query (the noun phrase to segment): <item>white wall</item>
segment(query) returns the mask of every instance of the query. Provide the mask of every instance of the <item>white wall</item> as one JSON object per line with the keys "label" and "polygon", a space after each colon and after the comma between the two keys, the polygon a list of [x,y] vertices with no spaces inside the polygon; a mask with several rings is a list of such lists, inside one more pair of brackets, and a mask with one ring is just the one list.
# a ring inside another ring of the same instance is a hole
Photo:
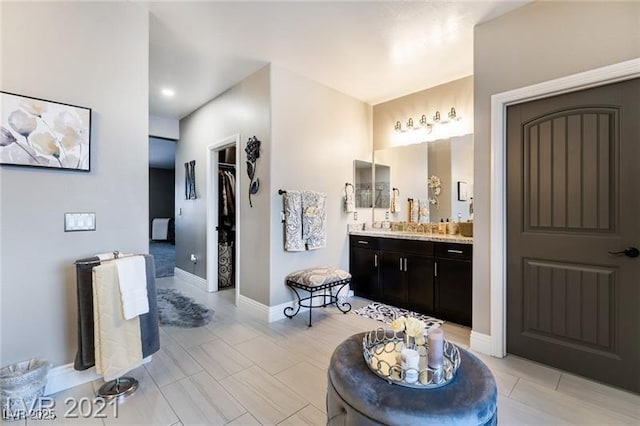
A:
{"label": "white wall", "polygon": [[[374,157],[376,164],[390,165],[390,178],[391,188],[395,187],[399,189],[400,193],[400,204],[401,212],[389,213],[389,220],[394,221],[408,221],[408,204],[407,199],[412,198],[416,200],[428,198],[427,183],[427,174],[428,154],[427,143],[420,143],[411,145],[401,146],[374,151]],[[390,209],[374,209],[374,216],[376,221],[381,221],[385,220],[385,214]]]}
{"label": "white wall", "polygon": [[[270,211],[271,195],[270,190],[271,124],[270,99],[270,67],[266,66],[184,118],[180,122],[180,140],[177,144],[176,155],[176,210],[182,208],[182,215],[176,214],[176,266],[206,279],[206,207],[207,203],[206,178],[206,162],[207,146],[239,133],[241,142],[238,153],[242,167],[236,173],[240,187],[235,199],[241,209],[240,227],[241,273],[240,293],[267,306],[269,299],[269,282],[268,277],[269,265]],[[247,189],[249,185],[245,164],[246,158],[245,148],[248,138],[255,135],[262,143],[260,157],[257,162],[256,175],[260,180],[260,190],[253,198],[253,209],[249,206]],[[196,159],[196,190],[198,198],[194,200],[184,200],[184,163]],[[189,259],[192,252],[200,261],[194,266]]]}
{"label": "white wall", "polygon": [[155,115],[149,115],[149,136],[178,140],[180,138],[179,125],[179,120],[177,119]]}
{"label": "white wall", "polygon": [[[467,136],[455,137],[450,139],[451,155],[451,217],[454,221],[458,221],[459,215],[462,221],[470,220],[469,206],[471,201],[469,197],[473,197],[473,170],[474,154],[473,135],[465,135]],[[467,201],[458,201],[458,181],[462,181],[467,183],[467,190],[468,196]]]}
{"label": "white wall", "polygon": [[[0,366],[36,356],[45,357],[56,366],[73,361],[76,349],[76,292],[74,260],[100,252],[111,251],[148,252],[148,12],[140,6],[130,3],[2,3],[1,7],[2,61],[1,88],[6,91],[92,108],[91,173],[9,167],[0,167],[0,244],[1,248],[0,301]],[[63,224],[64,212],[96,212],[98,229],[94,232],[64,233]]]}
{"label": "white wall", "polygon": [[490,334],[490,257],[495,254],[490,251],[490,179],[491,173],[490,154],[490,103],[491,95],[619,62],[640,57],[640,2],[534,2],[512,12],[476,27],[474,32],[475,128],[474,133],[475,155],[474,216],[473,329],[478,332]]}
{"label": "white wall", "polygon": [[[271,207],[270,221],[271,239],[270,307],[292,300],[292,294],[285,286],[284,279],[287,274],[299,269],[321,265],[332,265],[348,270],[348,243],[347,224],[352,222],[352,215],[344,213],[342,207],[342,198],[345,183],[354,181],[353,159],[370,161],[372,149],[371,130],[371,106],[278,66],[272,65],[271,70],[272,127],[271,180],[268,191]],[[280,189],[307,189],[327,193],[327,248],[302,252],[285,252],[283,248],[283,225],[280,220],[282,197],[276,193]]]}

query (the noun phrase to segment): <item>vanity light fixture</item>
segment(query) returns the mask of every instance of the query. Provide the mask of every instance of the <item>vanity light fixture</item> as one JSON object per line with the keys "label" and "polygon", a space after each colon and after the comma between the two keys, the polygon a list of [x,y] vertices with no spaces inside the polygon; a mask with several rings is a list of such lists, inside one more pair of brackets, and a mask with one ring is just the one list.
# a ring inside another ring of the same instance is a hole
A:
{"label": "vanity light fixture", "polygon": [[173,89],[167,88],[163,88],[161,91],[162,94],[166,97],[172,97],[175,95],[175,91]]}
{"label": "vanity light fixture", "polygon": [[439,111],[436,111],[432,119],[431,124],[424,113],[419,120],[419,125],[415,126],[413,118],[409,118],[406,124],[406,128],[404,130],[400,121],[396,121],[393,129],[397,132],[404,132],[414,130],[426,129],[429,134],[435,125],[441,125],[449,123],[454,121],[458,121],[462,118],[458,116],[456,112],[455,107],[451,107],[451,110],[447,113],[448,119],[443,120]]}

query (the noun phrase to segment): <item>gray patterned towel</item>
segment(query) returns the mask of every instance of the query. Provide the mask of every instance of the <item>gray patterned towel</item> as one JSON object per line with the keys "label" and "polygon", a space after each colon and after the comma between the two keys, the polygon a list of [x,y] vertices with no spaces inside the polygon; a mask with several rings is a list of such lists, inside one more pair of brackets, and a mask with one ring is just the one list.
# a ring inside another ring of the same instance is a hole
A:
{"label": "gray patterned towel", "polygon": [[326,247],[326,194],[313,191],[302,191],[302,238],[306,243],[308,250],[318,249]]}
{"label": "gray patterned towel", "polygon": [[303,238],[302,217],[302,195],[301,191],[293,190],[289,190],[283,195],[284,205],[285,224],[284,239],[284,249],[287,251],[305,251],[305,246]]}

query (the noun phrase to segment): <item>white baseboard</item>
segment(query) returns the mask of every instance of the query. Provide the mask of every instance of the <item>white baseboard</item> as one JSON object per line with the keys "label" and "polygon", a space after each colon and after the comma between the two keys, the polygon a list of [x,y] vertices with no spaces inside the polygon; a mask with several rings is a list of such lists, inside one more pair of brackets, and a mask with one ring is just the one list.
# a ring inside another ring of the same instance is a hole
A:
{"label": "white baseboard", "polygon": [[47,383],[44,394],[49,395],[102,378],[97,374],[94,367],[81,371],[74,370],[73,363],[67,364],[52,368],[49,372],[47,378]]}
{"label": "white baseboard", "polygon": [[[49,395],[87,383],[99,379],[102,377],[96,372],[94,367],[81,371],[75,370],[73,362],[68,364],[55,367],[50,370],[47,377],[47,383],[44,394]],[[143,364],[146,364],[152,360],[152,356],[143,359]]]}
{"label": "white baseboard", "polygon": [[208,287],[207,288],[207,283],[206,279],[200,277],[194,274],[188,272],[174,266],[174,276],[197,288],[206,292]]}
{"label": "white baseboard", "polygon": [[269,307],[246,296],[240,294],[238,298],[238,308],[242,310],[249,311],[256,315],[261,319],[267,321],[269,312]]}
{"label": "white baseboard", "polygon": [[491,336],[483,333],[476,332],[472,330],[470,336],[470,348],[475,351],[488,355],[492,355],[492,341]]}
{"label": "white baseboard", "polygon": [[[238,307],[252,312],[260,318],[270,323],[286,318],[284,314],[284,309],[288,307],[296,308],[297,304],[296,301],[290,301],[274,306],[268,306],[242,295],[239,295],[238,302]],[[355,296],[354,295],[353,291],[346,287],[347,298]],[[305,312],[309,310],[309,308],[301,307],[299,313]]]}
{"label": "white baseboard", "polygon": [[[291,306],[294,310],[297,304],[293,301],[289,301],[291,302],[286,302],[279,305],[273,306],[269,308],[269,322],[272,322],[287,318],[284,314],[284,309]],[[309,310],[309,308],[301,307],[299,313],[305,312]]]}
{"label": "white baseboard", "polygon": [[[295,304],[293,301],[270,307],[240,294],[238,301],[238,308],[251,312],[266,322],[273,322],[285,318],[284,309],[289,306],[293,307]],[[301,312],[309,310],[307,308],[301,308]]]}

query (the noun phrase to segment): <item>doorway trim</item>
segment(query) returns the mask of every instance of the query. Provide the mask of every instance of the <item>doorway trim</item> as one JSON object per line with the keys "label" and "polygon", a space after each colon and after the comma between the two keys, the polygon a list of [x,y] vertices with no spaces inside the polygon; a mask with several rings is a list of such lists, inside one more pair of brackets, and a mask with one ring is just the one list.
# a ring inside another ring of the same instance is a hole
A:
{"label": "doorway trim", "polygon": [[[207,292],[213,292],[218,291],[218,282],[217,278],[218,274],[218,255],[217,232],[215,229],[216,217],[218,210],[218,187],[217,174],[213,172],[218,170],[218,153],[223,147],[236,146],[236,157],[235,166],[237,175],[240,163],[239,162],[240,134],[236,133],[207,146],[206,157],[206,192],[207,196],[206,207],[206,237],[207,257],[206,261],[207,277]],[[236,236],[234,244],[235,260],[234,270],[235,282],[235,303],[237,307],[240,291],[240,268],[236,266],[240,265],[240,202],[236,202],[235,214],[236,232]],[[240,180],[238,177],[235,182],[235,193],[238,194],[240,187]]]}
{"label": "doorway trim", "polygon": [[640,77],[640,58],[639,58],[567,76],[493,95],[491,99],[491,157],[490,242],[491,251],[490,274],[490,316],[491,344],[490,355],[502,358],[506,355],[506,267],[507,263],[506,242],[506,112],[507,106],[585,89]]}

